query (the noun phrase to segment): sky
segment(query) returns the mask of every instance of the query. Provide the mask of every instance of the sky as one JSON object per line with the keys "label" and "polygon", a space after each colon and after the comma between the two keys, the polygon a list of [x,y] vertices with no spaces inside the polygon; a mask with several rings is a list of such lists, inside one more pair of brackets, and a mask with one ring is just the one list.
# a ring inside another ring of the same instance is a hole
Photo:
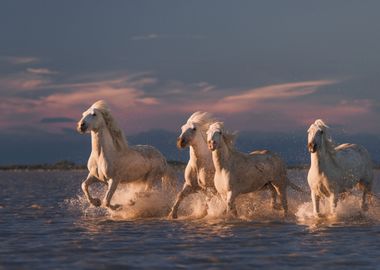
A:
{"label": "sky", "polygon": [[[70,149],[75,126],[81,115],[94,101],[101,99],[106,100],[117,120],[128,136],[159,129],[176,132],[191,114],[196,110],[210,111],[223,120],[230,130],[271,133],[305,132],[314,119],[323,118],[330,126],[350,134],[378,134],[380,130],[379,120],[380,112],[380,52],[380,1],[331,1],[271,1],[176,0],[148,1],[76,1],[5,0],[0,3],[0,138],[9,149],[20,147],[20,140],[27,141],[38,147],[53,147],[59,143]],[[50,156],[41,154],[38,160],[49,160]]]}

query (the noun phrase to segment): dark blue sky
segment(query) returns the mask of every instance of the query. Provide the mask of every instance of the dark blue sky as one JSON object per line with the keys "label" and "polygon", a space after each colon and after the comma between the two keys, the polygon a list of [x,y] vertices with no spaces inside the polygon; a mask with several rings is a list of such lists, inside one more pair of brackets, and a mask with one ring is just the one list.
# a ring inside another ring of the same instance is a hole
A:
{"label": "dark blue sky", "polygon": [[281,132],[304,132],[315,118],[322,118],[332,126],[349,133],[379,134],[380,68],[380,1],[140,1],[5,1],[0,1],[0,127],[2,137],[22,138],[34,134],[39,140],[56,138],[62,144],[71,145],[66,133],[72,129],[84,110],[99,98],[107,100],[120,124],[129,135],[153,129],[176,131],[194,110],[209,110],[225,120],[227,127],[243,131],[276,133]]}

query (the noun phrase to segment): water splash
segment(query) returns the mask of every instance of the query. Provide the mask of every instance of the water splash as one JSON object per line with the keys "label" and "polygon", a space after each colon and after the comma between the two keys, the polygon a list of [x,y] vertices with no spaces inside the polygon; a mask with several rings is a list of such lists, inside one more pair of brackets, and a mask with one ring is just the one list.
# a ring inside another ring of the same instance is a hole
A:
{"label": "water splash", "polygon": [[[268,222],[293,222],[301,225],[312,226],[316,224],[330,225],[340,223],[340,224],[373,223],[380,223],[380,199],[375,197],[371,201],[369,212],[363,213],[360,208],[361,192],[354,192],[338,203],[336,218],[328,218],[329,205],[323,199],[321,202],[321,209],[326,218],[316,219],[313,215],[313,211],[311,201],[310,194],[304,194],[288,189],[288,196],[289,216],[284,217],[283,212],[271,208],[270,201],[270,193],[267,191],[261,191],[249,194],[241,195],[237,198],[236,203],[239,219],[247,221]],[[119,204],[123,206],[122,210],[112,211],[107,209],[90,206],[82,194],[76,197],[65,201],[65,203],[70,210],[75,211],[87,217],[105,217],[112,220],[130,220],[142,218],[155,218],[166,219],[178,191],[165,192],[158,188],[150,191],[144,191],[144,185],[140,185],[135,184],[124,184],[119,186],[112,200],[112,204]],[[199,192],[189,196],[182,201],[178,211],[179,220],[188,220],[201,219],[206,221],[225,220],[231,218],[225,214],[226,204],[218,195],[208,199],[203,192]],[[290,170],[291,180],[305,190],[309,190],[305,180],[305,170]],[[103,198],[106,190],[103,185],[91,187],[91,193],[94,197]]]}
{"label": "water splash", "polygon": [[296,213],[297,221],[300,224],[306,225],[310,227],[315,227],[335,225],[350,225],[376,223],[380,223],[380,205],[377,199],[373,198],[368,211],[364,212],[361,208],[361,196],[351,194],[353,195],[348,196],[342,200],[339,200],[336,210],[336,212],[333,216],[330,212],[330,205],[326,199],[322,200],[320,205],[321,217],[315,217],[313,214],[313,207],[311,201],[305,202],[299,205]]}

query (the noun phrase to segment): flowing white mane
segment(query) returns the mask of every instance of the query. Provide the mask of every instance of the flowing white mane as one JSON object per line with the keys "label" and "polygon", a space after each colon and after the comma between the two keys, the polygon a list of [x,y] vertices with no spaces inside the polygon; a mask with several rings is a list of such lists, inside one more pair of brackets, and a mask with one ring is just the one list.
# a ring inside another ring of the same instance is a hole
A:
{"label": "flowing white mane", "polygon": [[308,131],[308,132],[315,128],[319,129],[323,131],[322,138],[323,136],[323,141],[325,142],[326,148],[329,153],[334,154],[336,153],[335,146],[336,146],[331,137],[329,134],[329,128],[322,119],[317,119],[310,127]]}
{"label": "flowing white mane", "polygon": [[90,109],[96,109],[100,111],[104,119],[106,125],[113,139],[113,141],[117,150],[121,150],[125,149],[128,145],[127,141],[124,135],[124,133],[118,126],[115,120],[111,114],[110,110],[107,104],[104,100],[99,100],[92,105]]}
{"label": "flowing white mane", "polygon": [[205,133],[207,133],[206,132],[211,124],[215,122],[216,122],[216,120],[211,113],[207,112],[204,112],[198,111],[191,115],[187,121],[188,124],[195,123],[193,124],[197,124],[201,127],[201,131]]}

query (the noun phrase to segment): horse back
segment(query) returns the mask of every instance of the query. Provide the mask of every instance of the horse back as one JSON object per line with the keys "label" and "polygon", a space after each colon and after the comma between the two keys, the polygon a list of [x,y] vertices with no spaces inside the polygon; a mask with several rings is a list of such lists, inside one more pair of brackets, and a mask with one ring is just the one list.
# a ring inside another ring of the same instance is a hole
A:
{"label": "horse back", "polygon": [[342,144],[335,148],[336,152],[335,157],[337,164],[341,169],[343,173],[341,177],[344,179],[348,178],[355,182],[360,180],[368,182],[372,182],[373,178],[373,166],[371,158],[367,150],[363,146],[354,144]]}
{"label": "horse back", "polygon": [[346,163],[350,166],[355,167],[360,164],[368,165],[373,166],[370,164],[372,164],[370,156],[367,150],[362,146],[361,145],[345,143],[340,145],[335,148],[336,153],[335,155],[338,162]]}
{"label": "horse back", "polygon": [[260,174],[264,175],[269,178],[274,177],[279,174],[286,174],[286,168],[284,163],[280,156],[275,153],[268,150],[258,150],[250,153],[246,155],[247,161],[249,167],[254,167],[256,171],[256,174]]}
{"label": "horse back", "polygon": [[130,147],[130,149],[131,149],[138,153],[143,157],[149,159],[164,159],[164,157],[160,151],[154,147],[149,145],[135,145]]}

